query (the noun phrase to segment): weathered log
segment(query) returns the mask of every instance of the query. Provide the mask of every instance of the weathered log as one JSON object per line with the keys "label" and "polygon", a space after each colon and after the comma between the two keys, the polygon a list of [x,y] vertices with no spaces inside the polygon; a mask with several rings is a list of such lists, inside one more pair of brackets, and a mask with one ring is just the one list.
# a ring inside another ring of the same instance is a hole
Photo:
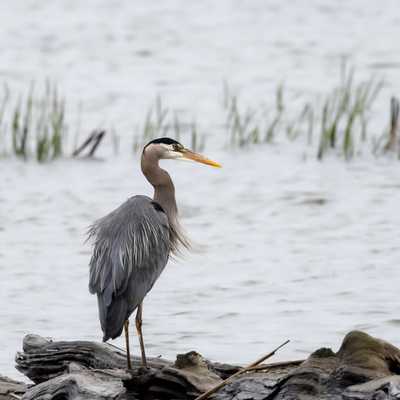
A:
{"label": "weathered log", "polygon": [[213,364],[206,361],[196,352],[191,352],[184,355],[178,355],[175,363],[158,358],[150,358],[148,361],[149,369],[141,368],[141,360],[138,356],[132,358],[133,369],[128,374],[125,370],[126,362],[125,352],[108,344],[83,341],[68,341],[53,342],[37,335],[28,335],[24,338],[23,351],[16,354],[16,368],[38,385],[29,390],[23,399],[43,399],[47,393],[46,399],[57,398],[80,398],[84,399],[97,398],[122,398],[126,391],[123,383],[131,394],[139,397],[146,393],[153,393],[156,397],[161,395],[167,398],[184,398],[188,396],[194,397],[210,388],[224,377],[236,372],[239,367],[219,363]]}
{"label": "weathered log", "polygon": [[[37,335],[25,335],[23,342],[23,352],[17,352],[16,357],[16,369],[36,383],[40,383],[61,375],[68,372],[68,367],[71,362],[84,368],[101,370],[122,369],[126,368],[126,353],[114,346],[104,343],[100,343],[85,341],[61,341],[55,342]],[[167,365],[171,365],[171,362],[158,358],[151,358],[149,361],[149,367],[160,368]],[[132,364],[137,367],[141,365],[141,359],[138,357],[132,357]]]}
{"label": "weathered log", "polygon": [[[25,336],[23,340],[23,352],[17,352],[15,360],[17,370],[24,374],[34,382],[39,383],[60,375],[65,373],[70,363],[73,362],[85,368],[102,369],[126,369],[126,353],[122,350],[110,344],[85,341],[62,341],[54,342],[50,339],[31,334]],[[238,371],[240,366],[223,363],[212,363],[206,360],[208,368],[224,379]],[[167,366],[174,366],[173,362],[158,357],[148,359],[149,367],[157,369]],[[131,356],[133,368],[141,367],[141,357]],[[177,360],[178,364],[182,362],[179,354]]]}
{"label": "weathered log", "polygon": [[[55,399],[192,399],[208,390],[228,376],[238,371],[238,367],[207,362],[196,352],[179,355],[175,363],[156,358],[150,359],[149,368],[140,368],[140,358],[133,358],[133,370],[125,371],[125,356],[124,352],[110,345],[90,342],[53,342],[31,334],[24,339],[24,352],[17,354],[16,360],[18,369],[39,384],[29,389],[22,399],[31,400],[44,399],[48,400]],[[213,395],[212,400],[251,399],[287,400],[298,399],[363,400],[400,398],[400,354],[400,350],[385,341],[374,338],[362,332],[354,331],[347,334],[337,354],[329,349],[319,349],[303,362],[281,363],[268,364],[246,373],[240,378],[236,379]]]}
{"label": "weathered log", "polygon": [[20,399],[23,394],[27,391],[27,385],[24,383],[12,380],[4,376],[0,375],[0,400],[11,400]]}
{"label": "weathered log", "polygon": [[118,369],[106,370],[89,370],[75,363],[71,363],[64,374],[38,384],[27,390],[22,399],[28,400],[71,399],[78,399],[82,400],[89,399],[95,399],[106,400],[111,399],[124,398],[126,391],[122,383],[123,379],[128,379],[130,376],[126,371]]}
{"label": "weathered log", "polygon": [[171,366],[167,366],[160,369],[150,369],[140,368],[130,371],[131,377],[123,381],[129,395],[133,394],[139,399],[191,399],[210,389],[222,381],[221,377],[211,370],[206,362],[201,355],[193,351],[185,354],[178,355],[175,363]]}
{"label": "weathered log", "polygon": [[275,384],[268,371],[249,374],[222,390],[214,397],[219,400],[238,399],[244,398],[248,400],[256,399],[275,400],[303,399],[356,400],[400,398],[400,376],[396,375],[400,372],[400,350],[392,345],[382,340],[374,338],[363,332],[353,331],[346,335],[339,350],[336,354],[330,349],[320,349],[313,353],[300,366],[283,376]]}

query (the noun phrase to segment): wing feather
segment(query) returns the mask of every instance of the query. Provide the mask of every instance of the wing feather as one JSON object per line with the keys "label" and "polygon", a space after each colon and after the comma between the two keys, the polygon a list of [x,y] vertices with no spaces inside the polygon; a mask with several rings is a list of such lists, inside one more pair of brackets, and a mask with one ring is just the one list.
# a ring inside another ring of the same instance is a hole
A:
{"label": "wing feather", "polygon": [[89,291],[98,295],[99,314],[105,340],[116,337],[120,335],[125,321],[141,302],[147,293],[152,287],[166,265],[171,248],[170,229],[167,216],[159,205],[154,203],[152,199],[145,196],[135,196],[129,199],[118,208],[92,225],[89,231],[89,236],[94,242],[94,249],[90,264]]}

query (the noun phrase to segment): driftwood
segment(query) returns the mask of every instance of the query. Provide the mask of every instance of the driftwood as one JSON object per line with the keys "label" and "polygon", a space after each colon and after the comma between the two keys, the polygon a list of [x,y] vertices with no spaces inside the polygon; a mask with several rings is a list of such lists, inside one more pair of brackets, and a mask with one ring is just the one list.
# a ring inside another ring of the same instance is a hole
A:
{"label": "driftwood", "polygon": [[287,339],[286,341],[273,350],[267,354],[258,359],[249,365],[245,367],[240,369],[235,373],[224,380],[218,383],[213,387],[202,394],[194,400],[204,400],[210,397],[210,396],[236,379],[241,375],[247,372],[251,371],[257,367],[266,360],[276,354],[277,351],[284,346],[290,342]]}
{"label": "driftwood", "polygon": [[221,400],[234,399],[261,399],[288,400],[296,399],[363,400],[400,398],[400,376],[396,375],[400,370],[400,350],[385,341],[374,338],[363,332],[353,331],[346,335],[339,350],[336,354],[330,349],[324,348],[316,351],[298,367],[292,370],[276,382],[271,376],[268,369],[247,375],[221,391],[215,399]]}
{"label": "driftwood", "polygon": [[15,381],[1,375],[0,376],[0,400],[11,400],[20,399],[23,394],[27,391],[27,385],[24,383]]}
{"label": "driftwood", "polygon": [[[23,394],[23,399],[146,399],[193,399],[220,383],[224,379],[238,371],[240,367],[208,362],[195,352],[179,355],[174,363],[158,358],[149,359],[149,368],[140,368],[140,358],[133,358],[133,369],[128,371],[125,368],[125,356],[124,352],[110,345],[83,341],[67,342],[55,342],[33,335],[27,335],[24,340],[23,352],[17,354],[16,358],[17,368],[36,383]],[[261,365],[247,372],[212,395],[213,400],[237,400],[266,399],[283,400],[302,399],[363,400],[400,398],[400,359],[400,350],[386,342],[372,337],[362,332],[354,331],[347,334],[337,354],[329,349],[320,349],[311,354],[307,360]]]}
{"label": "driftwood", "polygon": [[[27,335],[24,339],[22,352],[16,355],[16,368],[37,384],[25,394],[24,399],[42,399],[47,392],[50,396],[45,399],[58,398],[62,394],[66,398],[79,398],[86,399],[102,398],[107,399],[122,398],[127,388],[129,393],[136,393],[140,397],[145,393],[158,393],[173,394],[173,398],[186,398],[187,394],[193,398],[211,388],[218,382],[236,372],[240,367],[204,361],[198,353],[192,352],[178,356],[175,363],[158,358],[150,358],[148,362],[149,368],[145,369],[141,367],[141,360],[138,356],[132,358],[133,369],[127,373],[125,369],[126,365],[126,357],[124,352],[113,346],[107,344],[82,341],[65,341],[55,342],[36,335]],[[105,386],[112,390],[104,391]]]}

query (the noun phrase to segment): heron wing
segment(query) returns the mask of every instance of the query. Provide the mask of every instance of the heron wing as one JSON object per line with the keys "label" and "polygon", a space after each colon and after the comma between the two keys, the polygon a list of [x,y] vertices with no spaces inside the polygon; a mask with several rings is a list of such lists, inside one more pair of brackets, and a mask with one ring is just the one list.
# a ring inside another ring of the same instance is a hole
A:
{"label": "heron wing", "polygon": [[100,320],[105,340],[119,336],[122,331],[124,322],[142,301],[146,294],[152,287],[167,263],[170,250],[170,236],[168,219],[161,206],[146,196],[135,196],[129,199],[118,208],[92,225],[89,231],[89,238],[94,238],[94,249],[90,264],[89,289],[91,293],[97,293],[98,299]]}

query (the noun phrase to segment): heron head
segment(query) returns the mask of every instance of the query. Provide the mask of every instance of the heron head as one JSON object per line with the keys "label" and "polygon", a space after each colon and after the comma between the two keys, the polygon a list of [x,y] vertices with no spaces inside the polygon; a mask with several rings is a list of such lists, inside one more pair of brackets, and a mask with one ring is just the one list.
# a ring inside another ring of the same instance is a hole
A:
{"label": "heron head", "polygon": [[182,144],[175,140],[167,137],[164,137],[153,140],[146,145],[143,151],[144,153],[149,150],[155,153],[159,159],[170,159],[192,161],[201,163],[215,167],[220,168],[221,166],[220,164],[207,158],[202,155],[185,148]]}

